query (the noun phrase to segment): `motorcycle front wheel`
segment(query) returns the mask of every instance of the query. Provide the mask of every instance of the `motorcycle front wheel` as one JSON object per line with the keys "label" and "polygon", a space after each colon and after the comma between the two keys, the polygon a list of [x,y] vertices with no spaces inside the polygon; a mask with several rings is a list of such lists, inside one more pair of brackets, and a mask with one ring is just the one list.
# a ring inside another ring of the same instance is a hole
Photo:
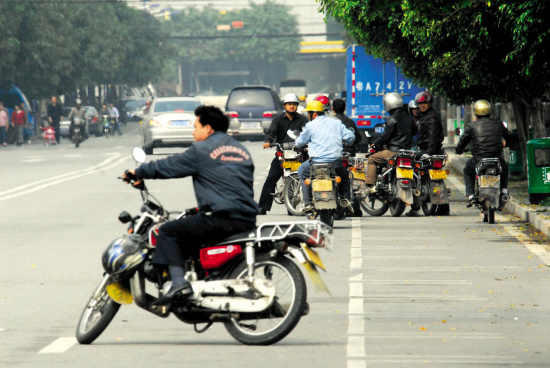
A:
{"label": "motorcycle front wheel", "polygon": [[284,195],[285,201],[285,205],[287,209],[288,214],[292,216],[303,216],[304,214],[303,210],[304,206],[301,193],[301,189],[299,177],[289,177],[285,178]]}
{"label": "motorcycle front wheel", "polygon": [[364,201],[361,202],[361,208],[366,211],[369,215],[374,216],[382,216],[387,212],[389,208],[388,204],[376,198],[370,199],[372,198],[367,197]]}
{"label": "motorcycle front wheel", "polygon": [[84,310],[77,327],[76,335],[77,341],[81,344],[90,344],[99,337],[101,333],[105,330],[112,320],[120,307],[120,305],[111,299],[106,290],[106,286],[110,283],[110,276],[105,275],[102,281],[93,294]]}
{"label": "motorcycle front wheel", "polygon": [[398,217],[402,215],[406,208],[406,204],[401,199],[397,198],[395,200],[391,202],[390,207],[390,212],[392,217]]}
{"label": "motorcycle front wheel", "polygon": [[[286,257],[280,256],[273,258],[268,254],[264,253],[256,255],[255,272],[255,277],[263,279],[272,284],[276,290],[274,301],[271,307],[256,318],[247,320],[239,320],[232,318],[224,324],[229,334],[240,342],[249,345],[269,345],[277,342],[284,338],[295,328],[307,308],[307,287],[303,276],[297,265]],[[247,264],[243,260],[230,275],[230,279],[242,279],[248,276]]]}

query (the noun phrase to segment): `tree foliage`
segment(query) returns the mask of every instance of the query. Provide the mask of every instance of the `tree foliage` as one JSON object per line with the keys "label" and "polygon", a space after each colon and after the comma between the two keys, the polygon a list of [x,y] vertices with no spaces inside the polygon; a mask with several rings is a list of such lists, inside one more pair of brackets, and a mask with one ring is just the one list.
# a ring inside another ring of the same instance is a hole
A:
{"label": "tree foliage", "polygon": [[140,86],[156,78],[161,73],[162,61],[159,51],[165,35],[160,28],[160,23],[148,14],[129,7],[124,2],[103,4],[93,3],[64,3],[63,1],[39,2],[21,0],[17,1],[0,2],[0,47],[0,87],[14,83],[32,97],[43,97],[51,95],[60,89],[65,91],[87,84],[127,84],[133,86]]}

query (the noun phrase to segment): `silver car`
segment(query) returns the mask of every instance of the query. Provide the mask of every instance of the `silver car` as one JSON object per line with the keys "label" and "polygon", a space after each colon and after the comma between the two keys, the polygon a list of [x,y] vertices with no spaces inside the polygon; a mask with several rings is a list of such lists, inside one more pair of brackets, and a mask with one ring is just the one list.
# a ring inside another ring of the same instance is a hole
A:
{"label": "silver car", "polygon": [[194,140],[192,133],[194,129],[194,124],[195,118],[194,111],[201,103],[200,99],[189,97],[171,97],[169,98],[157,98],[152,102],[147,111],[142,122],[141,128],[143,139],[143,149],[148,154],[153,154],[154,148],[165,147],[179,147],[191,144]]}

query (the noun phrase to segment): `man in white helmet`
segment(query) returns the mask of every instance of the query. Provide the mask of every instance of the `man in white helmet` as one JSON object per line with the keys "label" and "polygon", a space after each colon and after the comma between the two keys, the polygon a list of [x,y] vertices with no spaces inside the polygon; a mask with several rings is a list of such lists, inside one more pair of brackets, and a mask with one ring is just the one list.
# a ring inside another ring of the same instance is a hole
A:
{"label": "man in white helmet", "polygon": [[[73,134],[75,123],[75,118],[79,118],[80,120],[81,129],[84,129],[84,132],[87,132],[86,110],[81,106],[81,101],[80,99],[76,99],[76,107],[73,107],[70,112],[68,118],[71,122],[70,130],[70,134],[71,140]],[[85,135],[84,136],[84,138],[88,138]]]}
{"label": "man in white helmet", "polygon": [[[284,96],[283,102],[283,106],[285,110],[282,114],[275,116],[270,126],[269,132],[266,136],[264,145],[264,149],[270,148],[271,144],[275,142],[280,144],[293,141],[287,134],[288,130],[301,132],[303,128],[307,123],[308,119],[302,115],[297,113],[299,102],[298,96],[292,92]],[[271,210],[273,199],[272,193],[275,192],[277,182],[282,176],[284,172],[278,157],[274,157],[267,177],[263,187],[259,202],[260,210],[260,215],[265,215],[267,211]]]}

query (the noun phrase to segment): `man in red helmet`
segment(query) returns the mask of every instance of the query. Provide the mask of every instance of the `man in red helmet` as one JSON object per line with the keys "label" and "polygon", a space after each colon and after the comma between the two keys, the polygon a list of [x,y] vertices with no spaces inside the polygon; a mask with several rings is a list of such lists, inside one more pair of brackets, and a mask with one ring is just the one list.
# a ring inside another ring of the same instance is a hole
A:
{"label": "man in red helmet", "polygon": [[317,95],[314,100],[317,101],[321,102],[323,104],[323,108],[326,115],[329,111],[330,113],[331,104],[329,98],[323,95]]}

